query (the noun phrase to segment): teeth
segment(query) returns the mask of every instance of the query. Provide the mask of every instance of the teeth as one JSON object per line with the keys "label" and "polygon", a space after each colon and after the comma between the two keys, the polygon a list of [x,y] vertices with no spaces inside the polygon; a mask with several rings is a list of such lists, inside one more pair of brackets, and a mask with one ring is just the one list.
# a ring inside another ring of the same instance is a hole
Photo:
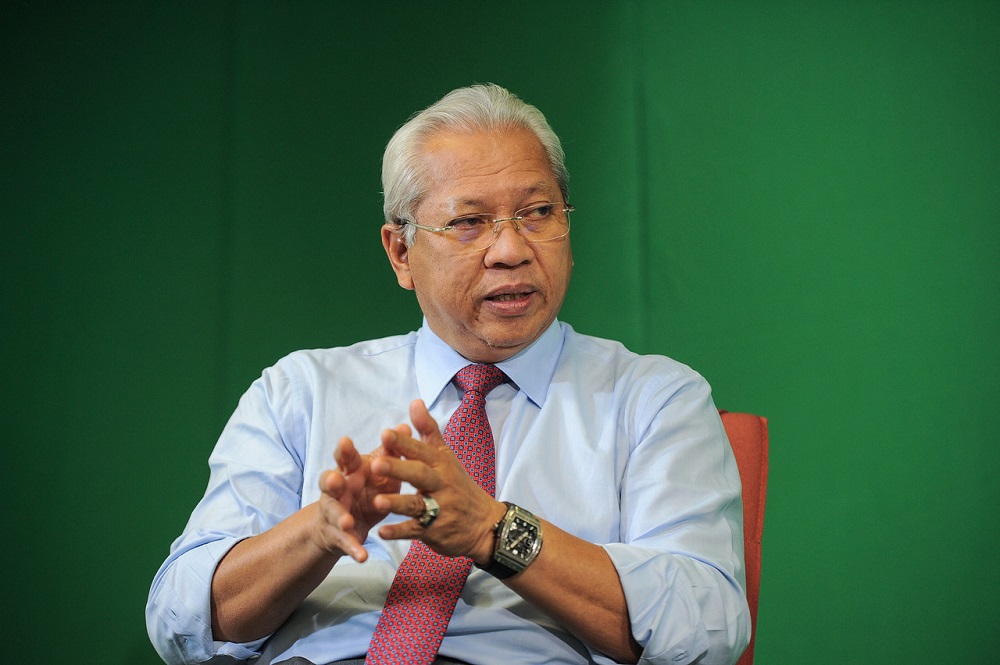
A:
{"label": "teeth", "polygon": [[520,294],[503,294],[501,295],[495,296],[491,299],[498,301],[510,301],[518,298]]}

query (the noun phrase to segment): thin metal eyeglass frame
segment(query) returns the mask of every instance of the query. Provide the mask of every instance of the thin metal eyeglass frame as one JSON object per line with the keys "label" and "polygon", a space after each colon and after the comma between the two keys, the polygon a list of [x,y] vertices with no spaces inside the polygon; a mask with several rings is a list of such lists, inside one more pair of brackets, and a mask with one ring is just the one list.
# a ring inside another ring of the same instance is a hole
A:
{"label": "thin metal eyeglass frame", "polygon": [[[493,234],[491,242],[483,247],[465,249],[465,253],[472,253],[486,251],[495,243],[499,236],[500,225],[505,222],[512,222],[515,229],[525,241],[534,244],[559,240],[569,235],[571,223],[569,215],[576,210],[575,206],[567,203],[563,206],[561,211],[566,214],[566,232],[558,236],[544,239],[532,239],[522,233],[518,222],[524,219],[524,215],[518,216],[517,213],[534,208],[534,206],[515,211],[515,216],[506,218],[499,218],[491,220]],[[411,220],[403,220],[400,225],[409,225],[415,228],[439,234],[444,234],[454,228],[450,226],[438,227],[432,227],[419,224]]]}

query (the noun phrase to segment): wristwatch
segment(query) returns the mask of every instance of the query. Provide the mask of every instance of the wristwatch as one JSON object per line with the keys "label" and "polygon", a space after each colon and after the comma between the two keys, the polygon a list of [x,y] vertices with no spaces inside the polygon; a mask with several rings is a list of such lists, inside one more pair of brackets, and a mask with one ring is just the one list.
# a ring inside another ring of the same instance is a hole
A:
{"label": "wristwatch", "polygon": [[528,511],[509,502],[504,502],[507,507],[506,515],[494,526],[495,544],[492,560],[485,566],[479,567],[499,579],[506,579],[524,570],[539,554],[542,544],[542,527],[538,518]]}

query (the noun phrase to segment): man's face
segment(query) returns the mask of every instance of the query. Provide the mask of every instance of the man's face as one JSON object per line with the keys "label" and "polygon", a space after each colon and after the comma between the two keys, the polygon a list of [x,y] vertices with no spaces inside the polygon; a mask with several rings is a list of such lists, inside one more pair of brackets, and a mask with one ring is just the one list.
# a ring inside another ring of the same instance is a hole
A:
{"label": "man's face", "polygon": [[[469,254],[457,253],[452,241],[431,232],[417,229],[414,245],[406,247],[394,226],[383,226],[383,242],[401,287],[414,290],[431,330],[465,357],[475,362],[497,362],[511,357],[535,341],[555,318],[563,302],[573,265],[569,238],[539,243],[528,243],[510,222],[505,222],[494,244],[487,250]],[[485,212],[494,217],[507,217],[534,202],[564,202],[540,141],[526,129],[497,134],[492,132],[464,133],[442,132],[431,136],[422,150],[427,192],[414,212],[418,224],[440,228],[459,215]]]}

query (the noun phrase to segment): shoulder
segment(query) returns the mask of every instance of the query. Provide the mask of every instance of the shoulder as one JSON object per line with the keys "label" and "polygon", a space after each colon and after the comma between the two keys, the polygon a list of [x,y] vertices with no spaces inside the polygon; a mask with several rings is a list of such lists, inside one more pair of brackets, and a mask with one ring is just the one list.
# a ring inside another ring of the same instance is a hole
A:
{"label": "shoulder", "polygon": [[713,403],[711,387],[703,376],[687,365],[665,355],[636,353],[617,341],[577,333],[567,326],[564,335],[563,352],[550,388],[549,397],[557,397],[563,411],[567,410],[567,404],[583,404],[575,409],[580,418],[589,418],[596,427],[599,422],[614,423],[614,437],[616,441],[627,442],[627,449],[632,450],[642,442],[653,440],[667,441],[666,433],[694,427],[714,434],[717,430],[718,415]]}
{"label": "shoulder", "polygon": [[412,354],[417,334],[413,332],[407,334],[362,341],[346,346],[298,350],[281,358],[274,366],[282,368],[334,368],[343,364],[374,362],[393,362]]}
{"label": "shoulder", "polygon": [[281,358],[273,365],[264,370],[260,380],[275,387],[280,385],[292,389],[326,383],[332,378],[342,385],[346,382],[375,380],[383,374],[403,373],[411,371],[413,363],[413,351],[417,336],[416,331],[411,333],[358,342],[347,346],[297,350]]}
{"label": "shoulder", "polygon": [[570,325],[562,323],[564,330],[564,348],[560,363],[588,370],[598,376],[603,376],[617,383],[662,385],[675,384],[705,383],[704,377],[687,365],[667,356],[658,354],[640,354],[632,351],[619,341],[597,337],[576,332]]}

